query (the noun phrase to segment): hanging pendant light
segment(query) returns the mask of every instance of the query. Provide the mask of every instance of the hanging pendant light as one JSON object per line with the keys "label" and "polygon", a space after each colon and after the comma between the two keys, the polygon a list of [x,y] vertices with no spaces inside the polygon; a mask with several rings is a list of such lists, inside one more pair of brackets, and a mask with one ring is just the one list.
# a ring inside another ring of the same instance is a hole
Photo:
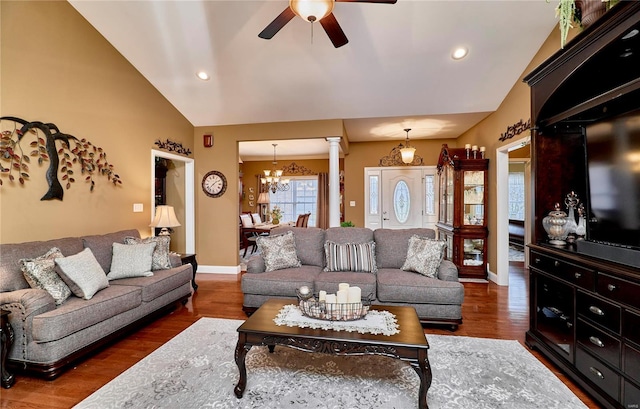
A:
{"label": "hanging pendant light", "polygon": [[414,159],[414,154],[416,150],[416,148],[410,146],[409,143],[409,137],[408,135],[411,128],[406,128],[403,130],[407,133],[406,138],[405,145],[401,148],[400,149],[402,161],[403,163],[408,164],[412,163]]}
{"label": "hanging pendant light", "polygon": [[274,193],[279,190],[281,191],[285,191],[289,190],[290,186],[290,180],[287,178],[282,178],[283,174],[283,170],[276,169],[277,164],[276,155],[276,148],[277,144],[271,144],[274,148],[273,170],[263,170],[264,175],[261,179],[261,184],[265,186],[269,190]]}

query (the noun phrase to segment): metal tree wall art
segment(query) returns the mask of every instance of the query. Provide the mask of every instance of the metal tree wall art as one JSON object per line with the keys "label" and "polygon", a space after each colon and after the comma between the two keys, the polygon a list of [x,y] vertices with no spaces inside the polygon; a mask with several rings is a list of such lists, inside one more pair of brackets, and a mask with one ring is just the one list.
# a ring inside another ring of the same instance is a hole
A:
{"label": "metal tree wall art", "polygon": [[[36,121],[31,122],[15,117],[0,117],[1,122],[11,121],[12,125],[6,130],[2,130],[0,137],[0,187],[6,177],[10,183],[17,183],[24,184],[30,177],[30,171],[29,167],[32,157],[36,159],[40,166],[46,161],[50,162],[45,176],[50,188],[40,200],[63,199],[64,190],[58,176],[59,172],[68,190],[75,181],[73,166],[79,166],[81,174],[89,185],[90,191],[93,191],[95,184],[94,178],[96,174],[106,176],[109,181],[115,185],[122,184],[119,175],[115,173],[113,165],[107,162],[105,151],[85,139],[79,139],[74,136],[61,132],[55,124]],[[22,145],[30,139],[28,148]]]}

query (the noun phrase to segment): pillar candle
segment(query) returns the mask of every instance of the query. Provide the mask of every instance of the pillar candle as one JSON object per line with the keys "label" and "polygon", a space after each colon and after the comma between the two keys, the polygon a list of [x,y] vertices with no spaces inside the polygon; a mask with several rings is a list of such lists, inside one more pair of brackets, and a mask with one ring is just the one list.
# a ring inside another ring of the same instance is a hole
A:
{"label": "pillar candle", "polygon": [[358,287],[350,287],[348,291],[348,303],[357,303],[361,302],[361,289]]}
{"label": "pillar candle", "polygon": [[329,304],[335,304],[336,302],[336,295],[334,294],[326,294],[326,303]]}
{"label": "pillar candle", "polygon": [[483,146],[480,147],[480,152],[485,152],[485,149],[487,149]]}
{"label": "pillar candle", "polygon": [[477,145],[473,145],[472,148],[473,151],[477,151],[478,150],[478,146]]}
{"label": "pillar candle", "polygon": [[347,303],[348,301],[348,290],[339,290],[337,293],[337,298],[336,296],[337,302],[337,303],[341,304],[342,303]]}
{"label": "pillar candle", "polygon": [[326,291],[322,290],[320,291],[319,292],[319,302],[326,301],[326,297],[327,295]]}
{"label": "pillar candle", "polygon": [[471,149],[471,144],[465,144],[465,149]]}
{"label": "pillar candle", "polygon": [[339,290],[343,290],[348,291],[349,287],[349,284],[347,283],[340,283],[339,286]]}

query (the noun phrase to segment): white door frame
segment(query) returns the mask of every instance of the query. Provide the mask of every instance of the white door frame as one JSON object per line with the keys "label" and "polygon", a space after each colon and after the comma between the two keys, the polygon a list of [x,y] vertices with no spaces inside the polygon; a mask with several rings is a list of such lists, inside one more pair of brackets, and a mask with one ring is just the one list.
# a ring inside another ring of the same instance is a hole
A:
{"label": "white door frame", "polygon": [[[489,279],[502,286],[508,286],[509,282],[509,238],[508,227],[509,219],[508,215],[509,189],[508,177],[509,171],[509,151],[525,146],[530,143],[530,134],[496,149],[496,212],[497,216],[496,235],[497,261],[496,273],[489,273]],[[525,188],[525,245],[529,243],[530,219],[529,215],[530,197],[530,191]]]}
{"label": "white door frame", "polygon": [[194,159],[162,151],[151,149],[151,190],[150,195],[151,217],[150,224],[155,216],[155,162],[157,157],[183,162],[185,166],[185,218],[184,222],[185,228],[185,249],[186,253],[195,253],[195,201],[194,182],[195,166]]}

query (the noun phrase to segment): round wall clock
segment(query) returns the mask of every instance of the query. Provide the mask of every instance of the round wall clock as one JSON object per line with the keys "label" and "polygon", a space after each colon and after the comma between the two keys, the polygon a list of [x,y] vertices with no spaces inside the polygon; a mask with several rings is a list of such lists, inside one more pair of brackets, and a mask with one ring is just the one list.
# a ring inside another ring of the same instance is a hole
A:
{"label": "round wall clock", "polygon": [[226,190],[227,186],[227,179],[221,172],[217,171],[210,171],[203,177],[202,182],[202,187],[203,191],[207,196],[215,198],[222,196]]}

